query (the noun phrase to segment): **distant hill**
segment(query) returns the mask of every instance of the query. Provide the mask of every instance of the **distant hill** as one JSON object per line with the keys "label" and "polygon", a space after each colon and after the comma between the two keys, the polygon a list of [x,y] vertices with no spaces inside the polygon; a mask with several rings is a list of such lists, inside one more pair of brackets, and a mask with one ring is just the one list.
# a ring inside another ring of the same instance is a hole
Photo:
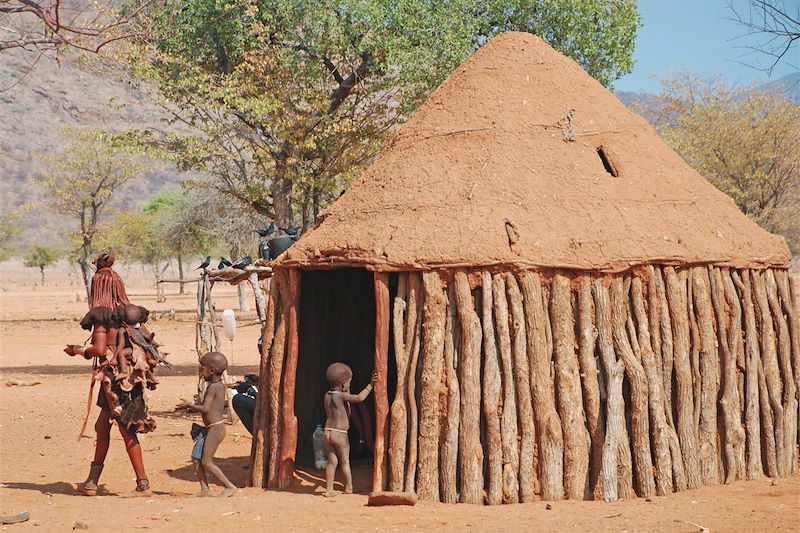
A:
{"label": "distant hill", "polygon": [[[38,207],[25,214],[19,222],[26,229],[21,244],[40,242],[54,244],[61,240],[58,231],[64,223],[41,202],[41,192],[33,179],[42,174],[45,165],[34,156],[38,152],[46,153],[57,151],[64,141],[63,132],[64,127],[84,127],[118,131],[160,124],[162,113],[145,95],[124,81],[104,77],[79,68],[75,58],[61,58],[60,64],[44,56],[31,68],[35,56],[15,51],[0,53],[0,160],[0,212],[6,213],[24,204],[34,204]],[[176,187],[179,180],[177,170],[158,170],[127,186],[120,195],[123,204],[137,207],[166,189]]]}
{"label": "distant hill", "polygon": [[773,82],[768,82],[762,86],[766,89],[776,89],[780,91],[785,95],[787,99],[800,106],[800,72],[796,72],[785,76]]}

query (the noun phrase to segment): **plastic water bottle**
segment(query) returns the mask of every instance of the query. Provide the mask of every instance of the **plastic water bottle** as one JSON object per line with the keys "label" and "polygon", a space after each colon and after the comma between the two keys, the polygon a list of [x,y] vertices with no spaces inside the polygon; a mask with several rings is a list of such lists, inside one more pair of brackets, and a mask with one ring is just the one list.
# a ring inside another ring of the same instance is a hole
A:
{"label": "plastic water bottle", "polygon": [[325,451],[323,442],[324,436],[324,431],[322,425],[318,423],[312,436],[314,455],[314,460],[315,468],[319,470],[324,470],[327,466],[326,452]]}

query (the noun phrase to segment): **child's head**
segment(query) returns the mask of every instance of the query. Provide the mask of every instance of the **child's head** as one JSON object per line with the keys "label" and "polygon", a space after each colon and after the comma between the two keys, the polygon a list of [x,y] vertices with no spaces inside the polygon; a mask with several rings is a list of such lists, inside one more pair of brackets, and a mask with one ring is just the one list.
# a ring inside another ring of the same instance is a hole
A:
{"label": "child's head", "polygon": [[209,379],[215,375],[220,377],[227,368],[229,366],[226,358],[221,352],[208,352],[200,358],[200,372],[204,379]]}
{"label": "child's head", "polygon": [[116,317],[118,321],[131,326],[147,322],[149,315],[149,311],[144,307],[133,304],[125,304],[117,307],[116,312]]}
{"label": "child's head", "polygon": [[349,384],[352,379],[353,375],[352,371],[349,366],[340,362],[330,364],[326,371],[326,378],[331,388],[345,390],[349,388]]}

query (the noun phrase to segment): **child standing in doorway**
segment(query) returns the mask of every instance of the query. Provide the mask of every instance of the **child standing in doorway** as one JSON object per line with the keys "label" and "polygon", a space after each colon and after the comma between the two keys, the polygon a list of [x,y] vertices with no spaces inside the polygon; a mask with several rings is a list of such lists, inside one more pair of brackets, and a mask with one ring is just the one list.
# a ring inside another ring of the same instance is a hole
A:
{"label": "child standing in doorway", "polygon": [[326,372],[326,378],[330,387],[325,395],[324,404],[327,419],[325,424],[323,441],[327,457],[328,464],[326,470],[326,489],[325,496],[330,497],[338,494],[333,489],[333,485],[337,466],[340,465],[345,479],[344,493],[353,493],[352,475],[349,462],[350,446],[348,437],[349,423],[349,403],[360,403],[364,401],[372,390],[377,379],[377,374],[373,372],[371,382],[357,395],[349,393],[353,374],[349,366],[343,363],[338,362],[330,365]]}

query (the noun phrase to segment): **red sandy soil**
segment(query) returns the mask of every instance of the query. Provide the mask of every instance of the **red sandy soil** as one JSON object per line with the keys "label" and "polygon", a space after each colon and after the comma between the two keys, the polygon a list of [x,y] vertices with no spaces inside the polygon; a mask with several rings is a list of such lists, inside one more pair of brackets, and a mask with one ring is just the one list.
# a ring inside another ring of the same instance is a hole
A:
{"label": "red sandy soil", "polygon": [[[154,494],[151,498],[123,499],[116,496],[134,488],[134,477],[118,434],[114,433],[103,477],[104,495],[93,499],[74,494],[73,485],[85,478],[93,452],[93,436],[76,440],[86,406],[90,366],[82,359],[70,358],[61,351],[65,344],[82,342],[87,336],[76,321],[85,310],[85,303],[74,301],[81,288],[75,275],[63,270],[51,273],[45,286],[37,285],[38,273],[11,263],[0,263],[0,464],[0,516],[29,511],[29,522],[1,527],[5,530],[70,531],[78,521],[87,524],[90,531],[219,531],[258,530],[365,531],[431,531],[459,529],[465,531],[700,531],[700,525],[712,531],[796,531],[800,510],[800,476],[773,483],[768,479],[707,488],[648,500],[638,499],[610,504],[599,502],[553,502],[548,510],[544,502],[494,507],[421,503],[412,508],[366,508],[370,471],[364,467],[356,473],[356,490],[362,493],[328,500],[321,496],[321,477],[315,473],[299,473],[297,489],[289,493],[248,488],[230,499],[195,499],[189,496],[198,489],[189,458],[191,443],[188,434],[192,419],[174,413],[171,408],[182,398],[191,398],[196,382],[196,356],[194,349],[193,295],[177,296],[175,287],[169,286],[167,301],[156,305],[148,278],[135,269],[122,270],[134,301],[157,311],[177,310],[177,320],[157,319],[151,326],[168,350],[176,369],[161,372],[161,384],[151,397],[151,408],[159,424],[156,432],[140,437]],[[218,453],[220,465],[237,485],[245,486],[251,439],[241,425],[228,427],[228,435]],[[234,376],[256,369],[257,327],[239,327],[234,345]],[[215,289],[218,308],[235,307],[235,289],[221,285]],[[34,386],[4,386],[10,380],[42,383]],[[254,318],[252,313],[239,317],[240,325]],[[90,425],[99,412],[94,406]]]}

